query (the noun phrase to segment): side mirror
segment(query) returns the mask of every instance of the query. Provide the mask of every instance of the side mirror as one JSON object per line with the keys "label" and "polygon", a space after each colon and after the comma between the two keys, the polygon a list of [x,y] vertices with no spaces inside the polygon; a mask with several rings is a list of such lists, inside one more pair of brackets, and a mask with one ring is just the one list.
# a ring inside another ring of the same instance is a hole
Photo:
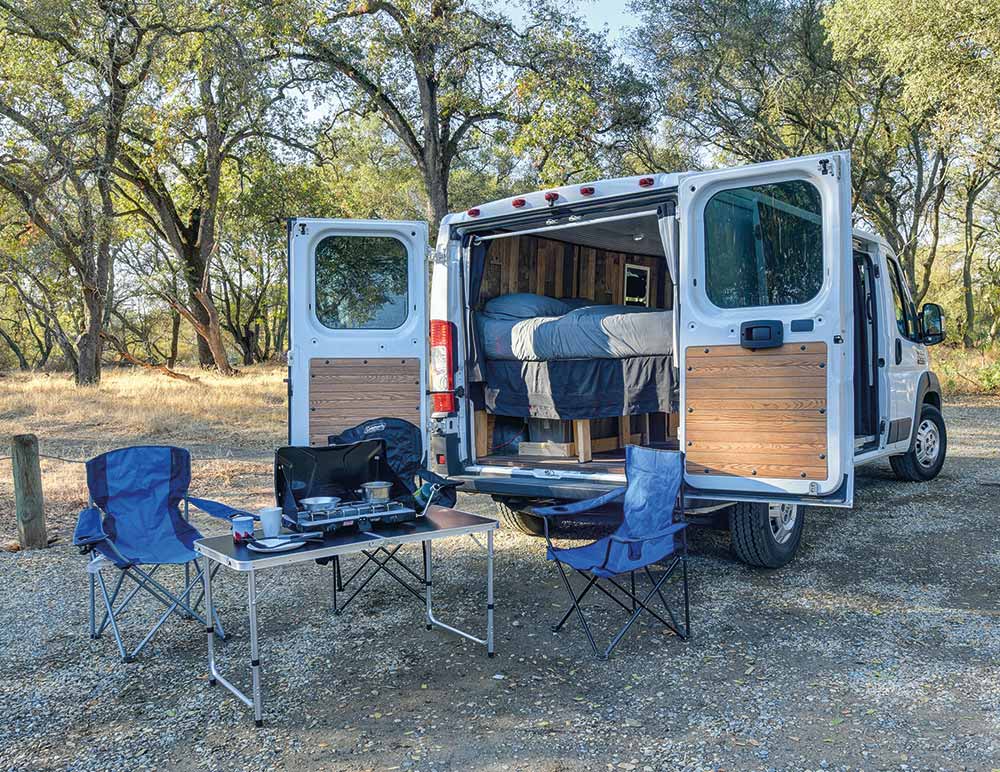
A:
{"label": "side mirror", "polygon": [[944,314],[941,308],[938,304],[932,303],[925,303],[921,310],[921,342],[927,345],[935,345],[942,342],[945,338]]}

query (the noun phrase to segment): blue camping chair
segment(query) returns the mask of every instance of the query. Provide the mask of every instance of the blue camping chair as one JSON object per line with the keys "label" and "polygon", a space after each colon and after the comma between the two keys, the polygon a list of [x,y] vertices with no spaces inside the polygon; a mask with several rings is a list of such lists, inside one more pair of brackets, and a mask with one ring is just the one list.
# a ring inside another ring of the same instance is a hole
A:
{"label": "blue camping chair", "polygon": [[[165,446],[139,446],[114,450],[89,460],[86,465],[90,505],[80,513],[74,534],[74,544],[91,557],[88,568],[90,590],[89,617],[91,638],[98,638],[110,624],[123,662],[132,661],[149,642],[173,612],[198,620],[208,629],[208,624],[198,612],[204,590],[194,602],[190,601],[191,592],[202,582],[202,572],[197,563],[193,543],[202,536],[188,520],[188,505],[192,504],[215,517],[228,520],[238,514],[248,514],[214,501],[191,497],[187,493],[191,475],[189,451],[181,448]],[[118,624],[122,614],[141,589],[166,606],[166,610],[137,646],[129,653],[125,647]],[[168,589],[153,576],[164,565],[184,565],[184,587],[178,594]],[[111,563],[121,571],[110,593],[101,571]],[[96,590],[99,586],[106,610],[99,626],[96,621]],[[136,585],[126,594],[121,591],[126,576]],[[225,636],[217,615],[212,625],[219,637]]]}
{"label": "blue camping chair", "polygon": [[[572,604],[552,630],[558,632],[575,610],[595,654],[606,660],[644,610],[686,641],[690,635],[686,523],[675,521],[675,515],[684,513],[684,453],[628,445],[626,449],[627,487],[618,488],[593,499],[561,505],[534,509],[533,513],[543,517],[548,559],[555,561]],[[557,548],[550,539],[549,519],[576,516],[612,502],[624,494],[624,520],[615,532],[588,545],[571,548]],[[598,647],[579,602],[595,587],[632,614],[602,653]],[[684,625],[680,627],[661,588],[679,566],[682,570]],[[564,566],[576,571],[588,581],[579,595],[574,591]],[[651,588],[641,599],[636,593],[635,573],[642,571],[651,583]],[[669,563],[658,579],[654,578],[649,566],[669,559]],[[666,611],[669,621],[649,605],[654,595],[659,597]],[[631,585],[627,589],[617,579],[627,574]]]}

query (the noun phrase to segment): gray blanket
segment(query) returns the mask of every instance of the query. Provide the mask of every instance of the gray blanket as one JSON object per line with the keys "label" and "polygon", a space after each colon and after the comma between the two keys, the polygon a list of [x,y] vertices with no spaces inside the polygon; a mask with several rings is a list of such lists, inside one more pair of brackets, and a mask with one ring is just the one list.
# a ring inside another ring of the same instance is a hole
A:
{"label": "gray blanket", "polygon": [[671,312],[616,305],[593,305],[574,309],[560,316],[538,316],[520,319],[501,313],[493,313],[488,309],[476,314],[476,322],[486,358],[494,360],[539,361],[582,359],[621,359],[639,356],[660,356],[673,354]]}

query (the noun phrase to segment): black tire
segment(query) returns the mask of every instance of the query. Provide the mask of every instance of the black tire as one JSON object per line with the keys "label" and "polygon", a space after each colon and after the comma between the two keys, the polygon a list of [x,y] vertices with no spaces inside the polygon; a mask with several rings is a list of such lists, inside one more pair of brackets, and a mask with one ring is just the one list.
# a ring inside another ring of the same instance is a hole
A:
{"label": "black tire", "polygon": [[[897,477],[902,481],[921,482],[928,481],[936,477],[940,472],[945,460],[947,449],[947,435],[944,419],[939,409],[932,405],[925,403],[921,408],[919,419],[914,430],[916,437],[910,450],[905,454],[889,457],[890,464]],[[936,435],[933,453],[928,458],[927,443],[923,430],[926,422]]]}
{"label": "black tire", "polygon": [[730,528],[732,549],[740,560],[748,565],[773,569],[783,567],[793,559],[800,543],[804,524],[804,507],[795,505],[793,522],[782,532],[776,534],[771,521],[769,504],[741,502],[730,508]]}
{"label": "black tire", "polygon": [[504,500],[495,500],[495,506],[501,522],[506,526],[532,536],[544,536],[544,522],[542,518],[512,507]]}

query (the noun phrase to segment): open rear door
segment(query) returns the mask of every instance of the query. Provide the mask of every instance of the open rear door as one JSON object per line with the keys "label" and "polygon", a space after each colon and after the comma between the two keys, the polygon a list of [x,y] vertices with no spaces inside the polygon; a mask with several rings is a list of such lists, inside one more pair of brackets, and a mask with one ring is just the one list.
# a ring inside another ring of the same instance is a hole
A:
{"label": "open rear door", "polygon": [[329,436],[373,418],[392,417],[404,419],[423,429],[426,425],[425,411],[427,326],[426,302],[427,258],[427,224],[420,222],[296,219],[289,222],[289,440],[291,445],[326,445]]}
{"label": "open rear door", "polygon": [[773,501],[850,506],[853,494],[853,406],[850,382],[853,366],[851,285],[852,269],[850,155],[840,152],[683,176],[679,182],[678,213],[680,222],[679,353],[682,446],[687,454],[687,481],[706,498]]}

